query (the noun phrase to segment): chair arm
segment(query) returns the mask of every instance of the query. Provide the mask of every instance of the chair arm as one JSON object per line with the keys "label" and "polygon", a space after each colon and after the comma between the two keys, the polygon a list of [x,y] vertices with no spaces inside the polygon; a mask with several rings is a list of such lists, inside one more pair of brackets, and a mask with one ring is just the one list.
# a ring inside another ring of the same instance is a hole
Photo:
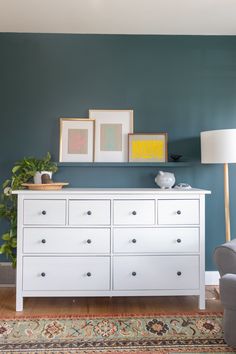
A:
{"label": "chair arm", "polygon": [[236,239],[233,240],[222,245],[217,247],[214,252],[214,260],[217,267],[221,276],[228,273],[235,274],[236,274]]}
{"label": "chair arm", "polygon": [[220,291],[221,301],[225,308],[229,309],[236,310],[236,300],[235,302],[236,296],[236,274],[225,274],[220,280]]}

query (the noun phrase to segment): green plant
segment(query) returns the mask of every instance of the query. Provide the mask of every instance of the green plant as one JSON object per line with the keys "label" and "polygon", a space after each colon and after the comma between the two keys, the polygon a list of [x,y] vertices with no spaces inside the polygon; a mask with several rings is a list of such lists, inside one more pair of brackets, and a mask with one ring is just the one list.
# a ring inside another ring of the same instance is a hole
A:
{"label": "green plant", "polygon": [[16,265],[16,257],[17,235],[17,196],[11,192],[14,190],[18,190],[23,189],[22,183],[26,183],[30,181],[37,171],[48,171],[57,172],[57,165],[51,161],[51,156],[49,151],[46,156],[41,159],[37,159],[33,157],[26,158],[16,163],[12,169],[12,174],[10,178],[4,181],[2,188],[0,210],[0,217],[6,219],[9,225],[8,230],[2,234],[2,238],[3,242],[0,248],[0,254],[4,254],[12,263],[13,267],[17,266]]}
{"label": "green plant", "polygon": [[21,166],[32,172],[33,173],[32,177],[38,171],[50,171],[54,173],[58,170],[57,165],[53,162],[51,160],[51,156],[49,152],[48,152],[44,158],[40,159],[35,158],[33,157],[25,158],[18,164],[17,162],[15,167],[17,171],[17,164],[19,167]]}

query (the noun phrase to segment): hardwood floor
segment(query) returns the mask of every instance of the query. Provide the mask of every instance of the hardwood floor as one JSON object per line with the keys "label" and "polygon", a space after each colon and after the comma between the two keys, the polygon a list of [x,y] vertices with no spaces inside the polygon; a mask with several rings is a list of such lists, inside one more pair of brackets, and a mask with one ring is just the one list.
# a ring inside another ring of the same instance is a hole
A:
{"label": "hardwood floor", "polygon": [[[170,297],[136,297],[102,298],[25,298],[24,303],[24,312],[15,312],[15,288],[0,288],[0,317],[5,317],[28,315],[52,315],[75,314],[85,315],[108,314],[142,314],[166,312],[198,311],[198,298],[194,296]],[[222,307],[220,303],[218,295],[214,287],[207,287],[206,294],[207,299],[206,306],[206,311],[222,311]]]}

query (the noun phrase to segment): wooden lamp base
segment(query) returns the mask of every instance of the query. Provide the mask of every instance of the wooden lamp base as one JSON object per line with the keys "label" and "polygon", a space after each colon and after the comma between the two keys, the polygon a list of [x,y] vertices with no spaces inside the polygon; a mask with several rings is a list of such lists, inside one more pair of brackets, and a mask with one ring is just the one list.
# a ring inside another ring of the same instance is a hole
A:
{"label": "wooden lamp base", "polygon": [[229,176],[228,167],[228,163],[225,163],[224,166],[224,193],[225,211],[225,218],[226,236],[226,242],[228,242],[231,240],[230,221],[230,210],[229,191]]}

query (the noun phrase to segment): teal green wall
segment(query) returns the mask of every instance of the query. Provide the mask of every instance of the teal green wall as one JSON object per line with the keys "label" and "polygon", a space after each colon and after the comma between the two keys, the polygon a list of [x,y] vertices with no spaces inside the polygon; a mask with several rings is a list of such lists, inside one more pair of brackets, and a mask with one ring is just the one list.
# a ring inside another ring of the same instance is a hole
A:
{"label": "teal green wall", "polygon": [[[164,36],[68,35],[22,34],[0,34],[0,180],[6,179],[13,163],[24,156],[32,155],[41,156],[48,151],[52,153],[54,160],[58,160],[59,136],[58,117],[87,117],[89,108],[121,109],[130,108],[134,109],[134,126],[136,132],[169,132],[169,152],[184,154],[185,160],[200,160],[199,133],[204,130],[227,128],[236,128],[236,37]],[[212,260],[212,252],[215,246],[224,241],[223,175],[222,166],[198,166],[172,169],[176,174],[178,182],[185,181],[196,187],[211,189],[213,194],[207,197],[206,206],[206,260],[207,270],[215,269]],[[154,177],[157,172],[157,168],[84,168],[62,167],[55,179],[70,182],[70,186],[85,187],[154,187]],[[236,168],[230,167],[231,185],[232,234],[235,235],[236,225],[235,211],[236,207]]]}

